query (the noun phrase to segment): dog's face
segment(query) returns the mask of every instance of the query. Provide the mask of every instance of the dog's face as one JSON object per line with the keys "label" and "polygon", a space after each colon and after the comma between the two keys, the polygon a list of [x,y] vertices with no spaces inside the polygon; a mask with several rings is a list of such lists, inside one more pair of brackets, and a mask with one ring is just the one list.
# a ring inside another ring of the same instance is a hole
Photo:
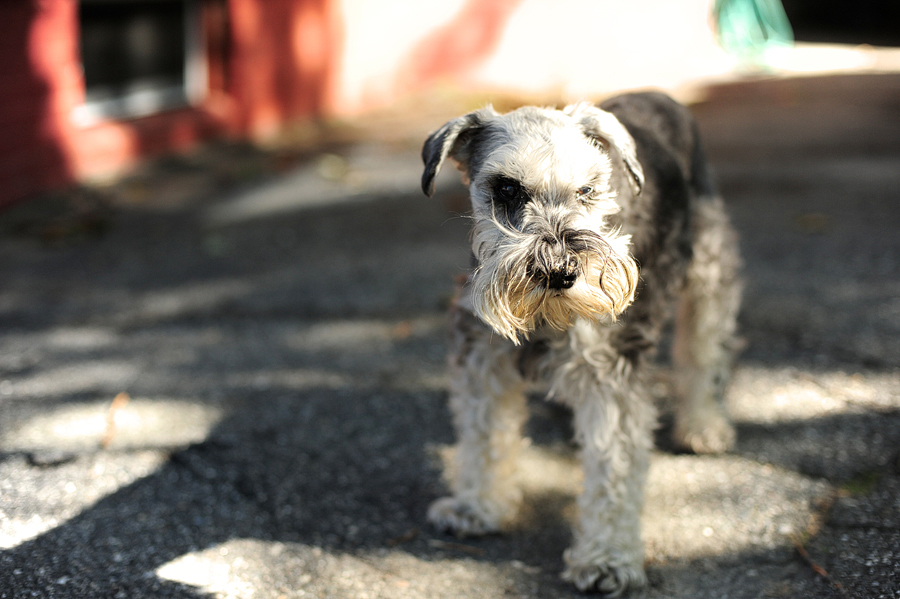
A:
{"label": "dog's face", "polygon": [[621,202],[640,192],[644,178],[635,154],[633,139],[613,115],[588,104],[579,104],[560,110],[525,107],[502,116],[488,107],[450,121],[428,138],[422,151],[425,168],[422,181],[424,193],[432,195],[435,176],[447,156],[457,161],[469,180],[473,214],[472,250],[479,264],[472,276],[472,298],[475,312],[498,333],[514,340],[543,324],[564,330],[577,317],[614,320],[633,300],[639,270],[630,254],[630,238],[610,225],[609,216],[619,211]]}

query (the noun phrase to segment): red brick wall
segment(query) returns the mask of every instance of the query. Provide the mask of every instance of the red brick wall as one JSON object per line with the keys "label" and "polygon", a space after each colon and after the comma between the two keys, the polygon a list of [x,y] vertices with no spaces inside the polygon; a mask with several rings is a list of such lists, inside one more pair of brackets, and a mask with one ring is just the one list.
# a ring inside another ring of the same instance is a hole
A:
{"label": "red brick wall", "polygon": [[74,2],[43,2],[19,0],[0,3],[0,20],[3,30],[0,40],[0,106],[0,205],[43,189],[60,185],[72,180],[74,173],[70,140],[71,130],[64,118],[65,105],[80,86],[72,62],[75,53],[74,22],[76,6]]}
{"label": "red brick wall", "polygon": [[259,136],[272,133],[285,121],[325,113],[331,95],[341,28],[331,0],[203,0],[203,17],[209,60],[209,96],[202,105],[140,119],[104,122],[88,126],[74,124],[70,116],[73,108],[84,100],[84,86],[80,65],[76,0],[7,0],[1,3],[0,68],[0,207],[46,189],[60,187],[80,179],[118,170],[147,155],[187,148],[200,140],[223,134]]}
{"label": "red brick wall", "polygon": [[299,117],[318,116],[328,112],[332,102],[342,41],[340,17],[332,0],[229,0],[232,38],[228,92],[235,102],[237,123],[241,131],[256,136],[272,133],[281,124]]}

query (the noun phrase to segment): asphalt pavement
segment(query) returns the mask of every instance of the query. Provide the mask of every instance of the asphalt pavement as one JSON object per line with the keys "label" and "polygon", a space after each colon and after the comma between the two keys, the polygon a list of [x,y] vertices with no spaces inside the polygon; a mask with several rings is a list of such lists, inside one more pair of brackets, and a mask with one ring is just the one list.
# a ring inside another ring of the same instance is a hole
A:
{"label": "asphalt pavement", "polygon": [[[311,137],[265,150],[235,143],[216,143],[186,155],[155,160],[125,178],[45,196],[0,213],[0,598],[412,598],[581,597],[559,578],[580,479],[566,411],[535,396],[521,476],[526,498],[522,514],[503,535],[461,540],[431,530],[424,519],[428,503],[445,492],[440,468],[453,438],[446,405],[446,324],[444,316],[455,278],[468,264],[465,193],[451,168],[441,175],[437,198],[426,199],[418,188],[421,141],[449,115],[426,114]],[[844,75],[740,82],[708,88],[693,107],[742,244],[747,285],[740,323],[746,346],[737,364],[727,402],[740,434],[736,450],[718,457],[671,453],[663,432],[653,457],[643,523],[650,585],[635,598],[900,598],[900,75]],[[672,385],[664,362],[652,386],[664,412]]]}

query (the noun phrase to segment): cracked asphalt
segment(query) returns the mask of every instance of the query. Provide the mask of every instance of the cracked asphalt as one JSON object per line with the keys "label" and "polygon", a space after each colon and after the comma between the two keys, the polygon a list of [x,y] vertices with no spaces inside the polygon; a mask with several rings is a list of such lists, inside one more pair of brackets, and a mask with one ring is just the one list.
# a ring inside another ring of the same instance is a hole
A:
{"label": "cracked asphalt", "polygon": [[[437,200],[418,191],[420,142],[450,114],[406,116],[327,136],[328,144],[295,143],[268,150],[221,142],[184,156],[157,159],[121,180],[46,196],[0,213],[0,598],[319,598],[581,597],[558,578],[580,480],[566,411],[535,396],[520,480],[527,496],[522,514],[504,535],[462,540],[437,533],[424,523],[428,503],[443,493],[440,469],[453,438],[445,403],[445,318],[453,280],[468,264],[464,190],[451,173],[442,173]],[[900,75],[845,75],[736,83],[711,87],[694,107],[726,201],[742,239],[747,285],[740,326],[746,341],[727,399],[740,436],[735,451],[723,456],[674,455],[663,442],[654,454],[643,521],[650,585],[632,598],[900,598]],[[663,363],[652,387],[664,409],[670,392],[669,372]]]}

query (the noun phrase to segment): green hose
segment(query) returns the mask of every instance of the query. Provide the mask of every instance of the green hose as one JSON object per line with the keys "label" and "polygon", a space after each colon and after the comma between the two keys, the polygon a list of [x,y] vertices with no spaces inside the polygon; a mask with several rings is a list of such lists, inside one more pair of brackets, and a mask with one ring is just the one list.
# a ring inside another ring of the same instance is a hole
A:
{"label": "green hose", "polygon": [[773,49],[789,47],[793,44],[793,33],[788,19],[780,0],[716,0],[713,9],[713,17],[715,22],[718,42],[728,53],[738,58],[742,65],[765,69],[767,65],[766,54]]}

